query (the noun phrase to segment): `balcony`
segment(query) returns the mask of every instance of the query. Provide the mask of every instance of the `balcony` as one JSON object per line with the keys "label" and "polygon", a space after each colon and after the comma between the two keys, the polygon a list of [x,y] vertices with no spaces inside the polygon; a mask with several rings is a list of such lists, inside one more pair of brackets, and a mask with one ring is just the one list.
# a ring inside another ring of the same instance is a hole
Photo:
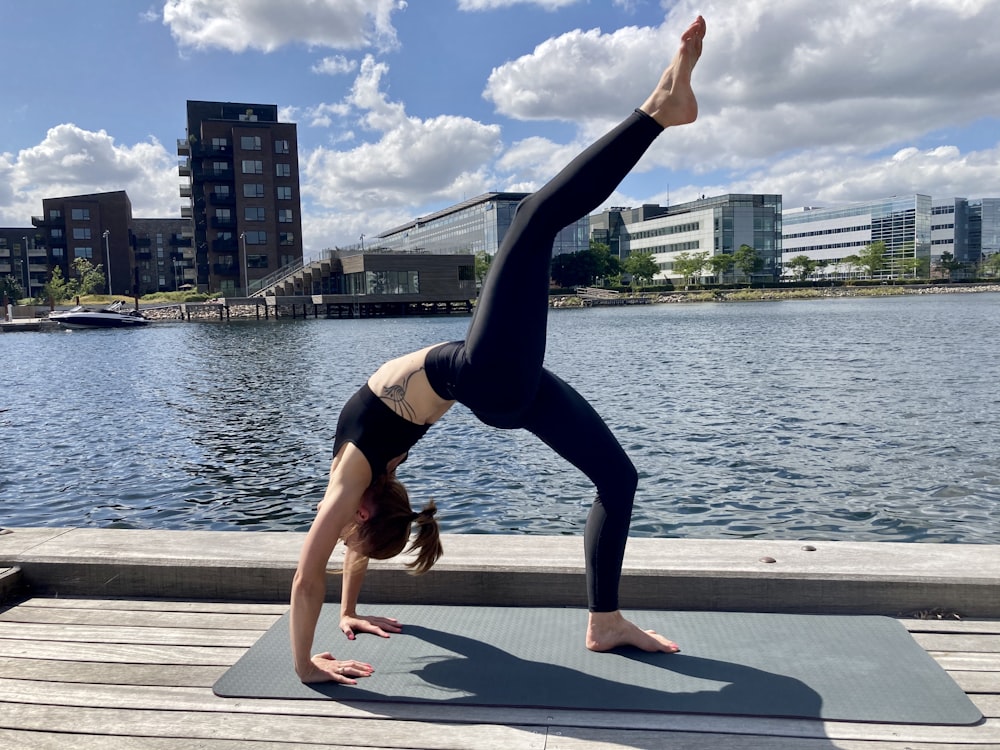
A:
{"label": "balcony", "polygon": [[212,251],[217,252],[232,252],[238,250],[237,239],[217,239],[212,241],[211,246]]}
{"label": "balcony", "polygon": [[190,177],[192,173],[191,168],[190,159],[184,159],[178,163],[179,176],[184,177]]}
{"label": "balcony", "polygon": [[232,229],[236,227],[236,222],[235,218],[229,217],[230,218],[218,217],[211,217],[210,226],[217,229]]}
{"label": "balcony", "polygon": [[152,252],[149,250],[139,250],[135,252],[135,257],[137,261],[147,261],[152,260]]}
{"label": "balcony", "polygon": [[177,235],[175,234],[168,239],[168,244],[178,247],[192,247],[192,236]]}
{"label": "balcony", "polygon": [[202,168],[194,170],[194,179],[201,182],[213,180],[216,181],[234,181],[234,171],[231,169],[206,169]]}
{"label": "balcony", "polygon": [[193,210],[191,206],[185,206],[181,207],[180,214],[182,219],[193,219]]}
{"label": "balcony", "polygon": [[214,274],[224,276],[238,276],[240,271],[238,264],[233,263],[229,264],[216,263],[212,265]]}
{"label": "balcony", "polygon": [[51,218],[52,217],[47,218],[43,216],[32,216],[31,219],[32,225],[39,228],[46,227],[60,227],[64,226],[64,221],[63,217]]}
{"label": "balcony", "polygon": [[42,247],[36,247],[34,248],[29,248],[27,252],[29,259],[36,258],[41,258],[47,260],[48,256],[48,252],[46,248]]}
{"label": "balcony", "polygon": [[181,198],[192,198],[192,187],[188,184],[182,184],[179,188],[179,194]]}
{"label": "balcony", "polygon": [[213,192],[209,195],[210,201],[213,205],[235,205],[236,201],[235,195],[231,193],[225,193]]}
{"label": "balcony", "polygon": [[11,257],[11,249],[4,247],[0,247],[0,258],[7,258]]}
{"label": "balcony", "polygon": [[177,154],[181,156],[191,156],[191,148],[188,140],[186,139],[177,139]]}

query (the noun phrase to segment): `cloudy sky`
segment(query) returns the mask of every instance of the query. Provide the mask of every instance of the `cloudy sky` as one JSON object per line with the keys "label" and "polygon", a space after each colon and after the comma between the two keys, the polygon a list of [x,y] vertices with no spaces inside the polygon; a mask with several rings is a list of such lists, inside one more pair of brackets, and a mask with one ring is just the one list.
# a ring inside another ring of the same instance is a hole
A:
{"label": "cloudy sky", "polygon": [[195,0],[84,2],[73,0],[6,1],[0,5],[0,69],[6,71],[0,125],[0,226],[29,226],[44,197],[126,189],[137,217],[179,216],[176,140],[184,137],[186,99],[277,103],[283,120],[298,123],[303,199],[303,229],[307,253],[367,236],[489,190],[530,190],[540,185],[583,145],[640,104],[675,49],[678,35],[699,12],[709,23],[704,55],[694,75],[701,111],[698,123],[665,133],[608,204],[675,203],[723,192],[782,193],[785,207],[837,204],[916,192],[937,196],[1000,197],[1000,0],[700,0],[422,0]]}

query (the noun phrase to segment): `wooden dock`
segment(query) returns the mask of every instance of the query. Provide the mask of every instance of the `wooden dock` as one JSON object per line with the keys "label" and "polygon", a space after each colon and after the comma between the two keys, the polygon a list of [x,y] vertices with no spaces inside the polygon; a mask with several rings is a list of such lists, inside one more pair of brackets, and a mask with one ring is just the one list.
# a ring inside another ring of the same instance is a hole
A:
{"label": "wooden dock", "polygon": [[[121,531],[73,529],[17,529],[0,537],[0,585],[10,601],[0,610],[0,747],[13,749],[202,748],[209,750],[328,747],[542,750],[610,750],[614,748],[661,748],[759,750],[980,750],[1000,747],[1000,546],[709,541],[632,539],[626,563],[626,606],[692,609],[714,601],[714,609],[857,612],[898,615],[917,641],[950,673],[987,718],[975,727],[945,727],[738,717],[275,700],[221,699],[210,686],[287,610],[286,594],[303,535],[283,533]],[[398,562],[374,565],[361,601],[423,601],[543,604],[581,604],[580,539],[512,536],[447,536],[441,568],[420,579],[407,576]],[[949,617],[952,607],[969,615],[958,621]]]}

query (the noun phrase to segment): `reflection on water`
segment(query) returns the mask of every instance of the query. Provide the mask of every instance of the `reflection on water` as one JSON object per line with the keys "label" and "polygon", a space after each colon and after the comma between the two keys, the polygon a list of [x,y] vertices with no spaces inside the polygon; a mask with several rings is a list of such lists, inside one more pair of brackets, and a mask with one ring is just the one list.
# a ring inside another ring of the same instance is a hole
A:
{"label": "reflection on water", "polygon": [[[999,294],[553,311],[550,320],[547,364],[590,398],[632,456],[641,476],[632,535],[867,540],[1000,542],[1000,476],[996,444]],[[303,530],[324,488],[338,408],[383,360],[420,347],[464,336],[466,317],[399,320],[163,323],[140,330],[22,333],[0,337],[5,387],[0,392],[0,525]],[[428,432],[399,473],[417,500],[435,497],[447,532],[580,533],[593,494],[586,480],[528,434],[488,429],[458,406]]]}

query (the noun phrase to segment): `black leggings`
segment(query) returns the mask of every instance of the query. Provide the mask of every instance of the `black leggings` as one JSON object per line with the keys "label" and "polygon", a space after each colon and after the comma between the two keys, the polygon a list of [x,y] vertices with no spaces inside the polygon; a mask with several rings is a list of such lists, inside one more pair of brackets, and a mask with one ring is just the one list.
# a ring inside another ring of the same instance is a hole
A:
{"label": "black leggings", "polygon": [[471,409],[480,420],[497,428],[526,428],[581,471],[593,482],[598,492],[586,524],[585,543],[589,610],[603,612],[618,610],[618,588],[637,480],[635,467],[602,419],[583,397],[544,367],[551,250],[558,231],[597,208],[626,176],[663,128],[639,110],[579,155],[550,182],[522,201],[489,270],[465,341],[441,346],[428,356],[427,373],[433,387],[444,397],[456,399]]}

